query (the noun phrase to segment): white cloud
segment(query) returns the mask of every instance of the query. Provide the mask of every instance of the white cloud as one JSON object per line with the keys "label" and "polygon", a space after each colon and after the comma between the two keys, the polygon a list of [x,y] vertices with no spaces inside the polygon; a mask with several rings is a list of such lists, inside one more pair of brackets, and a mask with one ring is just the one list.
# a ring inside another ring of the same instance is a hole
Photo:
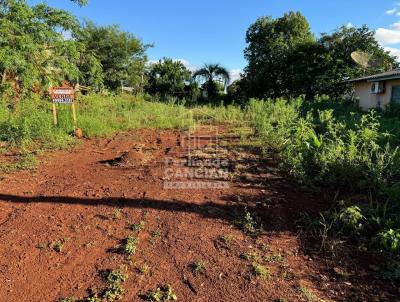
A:
{"label": "white cloud", "polygon": [[[184,59],[172,59],[173,61],[180,62],[192,72],[197,69],[197,66],[194,65],[189,62],[188,60]],[[149,66],[160,62],[160,60],[149,60],[147,63]]]}
{"label": "white cloud", "polygon": [[348,23],[347,23],[346,27],[348,28],[352,28],[355,26],[350,22]]}
{"label": "white cloud", "polygon": [[187,60],[185,59],[175,59],[173,60],[181,62],[186,68],[187,68],[191,71],[193,72],[194,71],[197,69],[198,69],[198,67],[192,64]]}
{"label": "white cloud", "polygon": [[230,82],[232,83],[237,80],[240,79],[241,75],[243,72],[243,70],[241,69],[233,69],[229,71],[230,77]]}
{"label": "white cloud", "polygon": [[376,31],[375,36],[376,40],[382,45],[389,45],[400,44],[400,30],[393,29],[379,28]]}
{"label": "white cloud", "polygon": [[392,24],[390,27],[395,30],[399,30],[400,32],[400,22],[395,22],[397,23]]}
{"label": "white cloud", "polygon": [[[173,59],[174,61],[178,61],[180,62],[192,72],[193,72],[200,68],[189,61],[185,59],[181,58],[177,59]],[[232,83],[240,78],[243,71],[242,69],[231,69],[230,71],[229,69],[230,79],[230,83]],[[147,63],[149,66],[155,64],[159,62],[159,60],[149,60]]]}
{"label": "white cloud", "polygon": [[393,9],[388,10],[387,9],[386,14],[390,15],[394,15],[398,10],[397,8],[393,8]]}
{"label": "white cloud", "polygon": [[400,61],[400,49],[392,47],[384,47],[385,50],[389,52],[390,52],[391,55],[397,57],[397,61]]}

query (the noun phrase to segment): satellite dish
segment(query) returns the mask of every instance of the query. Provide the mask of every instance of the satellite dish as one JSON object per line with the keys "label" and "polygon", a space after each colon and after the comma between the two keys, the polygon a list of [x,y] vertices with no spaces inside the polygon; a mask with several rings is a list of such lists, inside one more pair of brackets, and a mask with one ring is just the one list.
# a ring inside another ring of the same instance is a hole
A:
{"label": "satellite dish", "polygon": [[369,68],[370,66],[371,68],[370,63],[372,56],[371,54],[360,51],[356,51],[352,53],[351,54],[351,58],[359,65],[365,69]]}
{"label": "satellite dish", "polygon": [[369,68],[373,68],[376,69],[381,67],[385,64],[381,58],[374,58],[373,55],[362,51],[353,51],[355,52],[351,53],[351,58],[359,65],[365,70]]}

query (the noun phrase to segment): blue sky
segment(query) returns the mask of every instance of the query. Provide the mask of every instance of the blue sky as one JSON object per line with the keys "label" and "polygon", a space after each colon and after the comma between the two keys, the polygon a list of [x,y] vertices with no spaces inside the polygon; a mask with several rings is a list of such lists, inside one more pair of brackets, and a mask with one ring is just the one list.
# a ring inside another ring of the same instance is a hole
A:
{"label": "blue sky", "polygon": [[[155,47],[147,52],[150,60],[157,60],[163,57],[168,57],[181,60],[191,68],[195,68],[205,63],[219,63],[231,70],[234,77],[247,65],[243,55],[243,50],[245,46],[245,33],[250,24],[254,22],[258,17],[267,15],[278,17],[291,10],[301,11],[309,21],[313,32],[317,35],[323,32],[329,32],[342,25],[351,24],[357,26],[364,24],[377,31],[377,38],[383,46],[395,53],[400,55],[400,15],[400,3],[389,0],[336,0],[332,1],[308,0],[206,0],[199,1],[189,0],[113,0],[89,0],[88,6],[82,8],[71,3],[67,0],[46,0],[49,5],[70,10],[82,20],[87,19],[93,20],[97,25],[118,24],[123,30],[132,32],[146,43],[154,43]],[[43,1],[29,0],[30,4]]]}

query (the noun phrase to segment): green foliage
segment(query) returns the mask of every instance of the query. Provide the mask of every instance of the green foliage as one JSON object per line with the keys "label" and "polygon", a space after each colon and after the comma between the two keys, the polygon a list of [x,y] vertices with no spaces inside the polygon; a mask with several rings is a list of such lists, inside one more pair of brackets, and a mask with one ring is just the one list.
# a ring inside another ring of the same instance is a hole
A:
{"label": "green foliage", "polygon": [[[304,94],[308,100],[312,100],[315,95],[327,95],[336,100],[351,88],[343,83],[345,79],[358,77],[366,73],[371,74],[381,71],[385,71],[399,65],[393,57],[381,47],[375,38],[375,33],[365,26],[359,28],[343,26],[329,34],[322,34],[318,40],[313,36],[306,18],[298,12],[289,12],[282,17],[275,19],[268,17],[259,18],[248,30],[246,36],[247,47],[245,51],[245,56],[248,61],[248,65],[245,69],[245,77],[240,83],[241,90],[246,91],[247,96],[260,98],[296,97]],[[371,53],[381,64],[375,68],[364,70],[352,60],[351,53],[359,50]]]}
{"label": "green foliage", "polygon": [[65,239],[59,239],[61,240],[54,241],[49,244],[49,247],[55,251],[59,253],[61,253],[63,250],[64,246],[66,242]]}
{"label": "green foliage", "polygon": [[64,80],[76,80],[79,76],[79,70],[77,65],[83,45],[73,40],[64,39],[63,33],[76,31],[79,27],[78,21],[68,12],[50,7],[42,3],[31,7],[25,0],[9,0],[0,3],[0,80],[0,91],[3,96],[10,100],[10,106],[14,106],[18,97],[26,95],[33,91],[46,91],[49,86],[58,84]]}
{"label": "green foliage", "polygon": [[124,270],[122,269],[117,269],[119,270],[114,270],[109,273],[107,277],[106,289],[105,289],[104,293],[103,298],[108,301],[113,301],[120,300],[123,296],[125,291],[122,285],[126,281],[128,277]]}
{"label": "green foliage", "polygon": [[221,84],[224,89],[228,85],[230,80],[230,76],[228,70],[218,64],[206,64],[204,67],[198,70],[193,73],[193,80],[198,80],[202,82],[204,90],[208,93],[206,99],[211,100],[217,96],[221,86]]}
{"label": "green foliage", "polygon": [[[151,128],[168,129],[173,128],[187,129],[195,125],[194,118],[184,106],[172,103],[164,103],[144,101],[143,96],[130,97],[90,95],[80,97],[76,102],[78,126],[83,129],[85,137],[103,137],[120,131],[139,128]],[[51,104],[36,97],[21,99],[15,112],[0,103],[0,143],[4,142],[10,148],[18,148],[24,150],[17,163],[4,165],[0,164],[2,170],[12,170],[20,168],[33,168],[36,164],[34,153],[44,149],[56,149],[65,148],[78,142],[70,135],[73,131],[73,123],[70,105],[57,105],[58,117],[58,124],[55,128],[52,121]]]}
{"label": "green foliage", "polygon": [[398,254],[400,251],[400,231],[398,230],[389,229],[382,232],[378,234],[379,242],[383,249],[387,252],[394,254]]}
{"label": "green foliage", "polygon": [[366,218],[361,214],[361,209],[357,206],[352,206],[350,207],[342,208],[338,216],[338,218],[339,222],[351,232],[355,232],[359,231],[362,227],[361,221]]}
{"label": "green foliage", "polygon": [[75,302],[77,299],[73,297],[67,297],[69,298],[64,298],[58,301],[61,302]]}
{"label": "green foliage", "polygon": [[388,263],[399,261],[398,232],[400,225],[399,191],[400,173],[400,155],[398,151],[399,138],[397,118],[389,118],[372,111],[364,115],[355,109],[339,103],[333,104],[324,98],[310,103],[300,99],[290,102],[282,100],[250,101],[245,111],[245,117],[255,129],[255,133],[262,141],[266,152],[280,160],[282,170],[307,190],[322,190],[346,201],[334,202],[332,211],[322,214],[320,219],[312,223],[314,229],[313,233],[321,239],[323,247],[328,247],[335,254],[334,250],[342,241],[347,239],[363,248],[380,251],[391,259]]}
{"label": "green foliage", "polygon": [[[76,35],[77,40],[85,45],[85,49],[92,56],[86,59],[90,63],[90,59],[97,58],[100,62],[103,74],[104,83],[106,87],[112,90],[117,90],[121,85],[122,80],[126,86],[138,88],[143,86],[144,65],[147,60],[145,54],[147,47],[137,38],[131,34],[123,31],[116,25],[110,26],[95,26],[92,22],[88,22]],[[89,72],[91,68],[100,69],[100,66],[96,64],[84,64]],[[89,81],[94,82],[100,80],[91,78]],[[134,77],[133,74],[138,74],[140,77]],[[88,73],[92,78],[95,74]]]}
{"label": "green foliage", "polygon": [[[246,34],[246,42],[248,45],[245,51],[245,57],[248,61],[248,66],[245,68],[247,89],[250,96],[263,98],[264,97],[279,97],[287,94],[290,79],[289,74],[292,68],[296,62],[291,62],[289,58],[292,53],[296,51],[297,47],[305,43],[309,43],[315,39],[312,34],[308,23],[305,17],[298,12],[291,12],[276,20],[270,17],[261,17],[255,23],[251,25]],[[304,73],[298,76],[303,76]]]}
{"label": "green foliage", "polygon": [[133,231],[138,232],[139,232],[143,230],[145,226],[145,221],[141,220],[139,223],[133,224],[131,228],[132,228]]}
{"label": "green foliage", "polygon": [[260,231],[259,225],[256,219],[249,211],[245,210],[244,215],[235,221],[235,224],[240,228],[247,234],[251,236],[255,237],[259,235]]}
{"label": "green foliage", "polygon": [[196,260],[189,265],[192,270],[194,274],[201,274],[205,272],[206,270],[206,265],[204,261],[200,260]]}
{"label": "green foliage", "polygon": [[150,291],[142,297],[147,301],[158,301],[156,302],[165,301],[174,301],[178,300],[178,299],[172,288],[169,284],[166,284],[159,287],[154,291]]}
{"label": "green foliage", "polygon": [[[46,95],[50,86],[57,86],[66,81],[73,84],[78,83],[88,86],[96,92],[102,90],[105,84],[108,89],[115,90],[121,86],[121,81],[127,86],[133,87],[136,92],[141,92],[145,82],[144,74],[146,59],[145,52],[148,47],[130,33],[123,32],[116,26],[110,26],[98,27],[89,21],[83,28],[79,23],[77,19],[67,11],[53,8],[43,3],[31,6],[24,0],[9,0],[0,2],[0,94],[7,99],[10,107],[15,107],[19,98],[35,93],[42,95]],[[71,0],[82,6],[86,4],[87,0]]]}
{"label": "green foliage", "polygon": [[132,255],[136,253],[137,246],[138,242],[138,239],[137,238],[133,236],[129,236],[125,241],[125,243],[123,247],[123,252],[128,255]]}
{"label": "green foliage", "polygon": [[148,84],[147,91],[152,94],[158,94],[164,97],[167,96],[175,96],[179,98],[184,98],[186,95],[187,87],[191,79],[191,72],[185,66],[182,62],[174,60],[168,58],[164,58],[164,59],[150,66],[148,74]]}
{"label": "green foliage", "polygon": [[268,279],[270,275],[270,270],[264,266],[256,262],[253,262],[251,266],[252,272],[254,275],[264,280]]}

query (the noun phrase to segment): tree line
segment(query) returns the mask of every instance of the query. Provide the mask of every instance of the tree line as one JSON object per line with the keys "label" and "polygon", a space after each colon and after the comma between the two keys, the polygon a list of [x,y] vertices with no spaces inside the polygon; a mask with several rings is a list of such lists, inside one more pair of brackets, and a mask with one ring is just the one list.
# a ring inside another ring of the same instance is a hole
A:
{"label": "tree line", "polygon": [[[396,59],[383,49],[374,38],[374,33],[366,25],[359,28],[343,26],[329,34],[325,33],[318,38],[313,35],[307,20],[300,12],[290,12],[279,18],[262,17],[250,26],[246,34],[247,48],[243,51],[248,63],[240,79],[232,83],[228,88],[228,95],[224,93],[230,79],[228,70],[217,64],[209,64],[194,72],[188,69],[182,62],[166,58],[150,65],[145,51],[152,46],[144,43],[131,33],[123,31],[117,25],[99,26],[89,21],[82,23],[74,16],[65,10],[53,8],[45,4],[29,5],[26,0],[1,0],[0,5],[0,92],[3,98],[9,100],[12,107],[21,98],[32,93],[45,95],[49,87],[67,82],[89,86],[94,92],[105,91],[115,92],[123,85],[132,87],[135,92],[145,92],[163,97],[171,96],[176,98],[196,100],[203,98],[208,100],[223,99],[229,101],[244,102],[250,98],[269,98],[306,96],[309,100],[318,95],[327,95],[333,98],[339,98],[348,90],[348,86],[342,83],[345,79],[398,67]],[[367,51],[380,60],[380,66],[366,71],[351,60],[350,54],[355,50]],[[85,5],[87,0],[70,0],[80,5]]]}

